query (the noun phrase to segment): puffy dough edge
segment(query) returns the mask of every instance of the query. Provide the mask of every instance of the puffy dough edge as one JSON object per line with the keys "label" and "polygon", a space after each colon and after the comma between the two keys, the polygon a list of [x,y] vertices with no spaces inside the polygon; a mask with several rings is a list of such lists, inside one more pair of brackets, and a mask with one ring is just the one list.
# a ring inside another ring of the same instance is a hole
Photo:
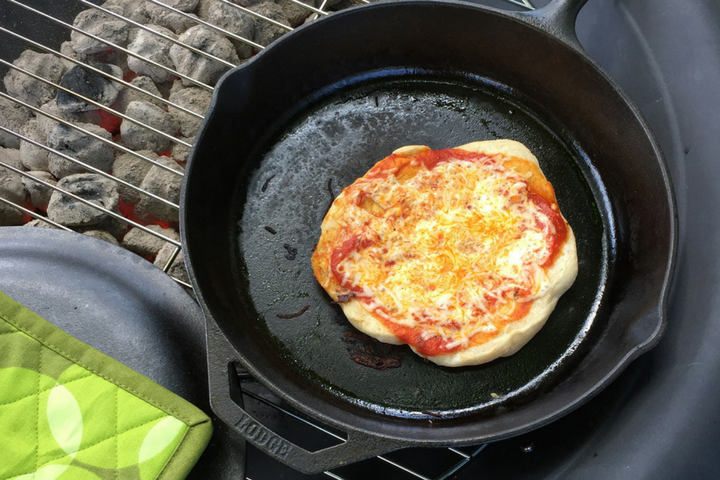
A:
{"label": "puffy dough edge", "polygon": [[522,143],[514,140],[506,139],[501,139],[497,140],[475,141],[455,148],[476,153],[484,153],[489,155],[502,154],[521,158],[530,161],[539,166],[538,160],[532,152]]}
{"label": "puffy dough edge", "polygon": [[[547,273],[548,280],[551,286],[543,297],[534,300],[532,307],[524,318],[511,324],[495,338],[484,344],[476,346],[451,354],[432,356],[421,355],[411,346],[414,352],[439,365],[453,367],[477,365],[489,362],[498,358],[512,355],[529,342],[545,324],[560,298],[575,281],[578,271],[576,243],[573,231],[568,224],[568,235],[561,252]],[[384,343],[399,345],[403,343],[383,324],[363,308],[359,300],[351,299],[340,305],[349,322],[360,331]],[[500,154],[522,158],[539,166],[538,160],[522,142],[506,139],[472,142],[455,148],[477,153]],[[333,217],[339,213],[335,202],[328,212],[323,227],[323,232],[339,228]],[[396,149],[393,153],[403,155],[413,155],[430,148],[422,145],[411,145]],[[329,292],[332,298],[337,301],[337,293]]]}

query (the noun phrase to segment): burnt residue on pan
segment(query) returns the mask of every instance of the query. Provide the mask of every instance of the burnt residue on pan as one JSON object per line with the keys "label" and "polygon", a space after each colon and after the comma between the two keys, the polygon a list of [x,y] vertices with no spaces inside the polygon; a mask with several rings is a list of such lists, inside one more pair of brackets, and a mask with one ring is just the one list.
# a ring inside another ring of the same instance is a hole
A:
{"label": "burnt residue on pan", "polygon": [[348,331],[343,334],[342,341],[346,343],[348,352],[353,361],[360,365],[382,371],[394,368],[398,368],[402,366],[402,358],[394,348],[390,345],[382,343],[360,332],[354,331]]}
{"label": "burnt residue on pan", "polygon": [[281,319],[291,319],[299,317],[305,313],[310,307],[309,305],[304,305],[299,311],[292,313],[277,313],[276,316]]}
{"label": "burnt residue on pan", "polygon": [[[333,394],[370,409],[399,416],[426,416],[421,412],[443,412],[448,417],[493,410],[499,394],[506,405],[514,398],[521,403],[566,365],[589,330],[603,291],[613,239],[604,231],[608,213],[601,210],[605,193],[586,180],[593,175],[587,159],[543,120],[509,90],[475,79],[450,80],[429,75],[383,78],[340,89],[310,106],[297,121],[268,139],[267,146],[257,160],[257,167],[240,196],[238,252],[250,279],[248,292],[266,336],[297,372]],[[399,367],[384,369],[369,368],[347,353],[347,335],[354,330],[314,278],[309,259],[318,239],[329,198],[364,174],[373,164],[404,144],[426,144],[433,148],[454,147],[471,141],[507,137],[523,142],[536,154],[546,175],[555,187],[558,201],[577,237],[580,271],[576,284],[562,297],[543,330],[517,354],[480,366],[454,369],[439,367],[413,354],[407,346],[388,346]],[[290,322],[276,316],[279,307],[292,313],[308,302],[317,307]],[[263,225],[283,225],[282,233],[269,238]],[[294,262],[287,262],[285,243],[298,250]],[[282,188],[266,188],[269,177]]]}

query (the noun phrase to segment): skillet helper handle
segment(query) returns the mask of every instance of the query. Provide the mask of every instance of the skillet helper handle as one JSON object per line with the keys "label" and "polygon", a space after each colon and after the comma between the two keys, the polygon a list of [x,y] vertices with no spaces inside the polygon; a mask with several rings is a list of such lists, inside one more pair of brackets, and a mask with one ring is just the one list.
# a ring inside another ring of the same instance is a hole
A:
{"label": "skillet helper handle", "polygon": [[546,5],[533,11],[513,12],[513,14],[524,21],[537,27],[560,39],[577,50],[583,52],[585,52],[577,37],[575,26],[578,13],[588,0],[552,0]]}
{"label": "skillet helper handle", "polygon": [[248,442],[275,459],[297,470],[307,474],[315,474],[398,449],[406,445],[390,438],[354,431],[348,432],[346,441],[334,446],[313,452],[304,449],[289,441],[272,431],[250,415],[231,397],[236,374],[234,366],[238,356],[235,350],[214,322],[207,322],[207,340],[208,350],[210,403],[213,411],[221,420],[236,431]]}

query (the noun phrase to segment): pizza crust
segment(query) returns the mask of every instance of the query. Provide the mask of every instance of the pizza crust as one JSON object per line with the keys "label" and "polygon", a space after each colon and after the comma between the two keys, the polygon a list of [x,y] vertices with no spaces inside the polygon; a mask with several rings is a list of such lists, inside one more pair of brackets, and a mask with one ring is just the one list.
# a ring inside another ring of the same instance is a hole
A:
{"label": "pizza crust", "polygon": [[469,143],[455,148],[466,151],[491,155],[502,154],[507,156],[516,157],[531,161],[537,166],[539,166],[538,160],[526,146],[520,142],[507,139],[501,139],[497,140],[479,141]]}
{"label": "pizza crust", "polygon": [[[548,287],[544,295],[535,299],[528,313],[521,319],[510,323],[496,336],[486,343],[448,354],[429,356],[421,354],[411,344],[410,346],[416,353],[439,365],[451,367],[477,365],[514,354],[523,346],[543,327],[559,299],[572,285],[578,273],[576,242],[572,229],[567,224],[567,237],[553,263],[547,271]],[[323,242],[322,238],[335,239],[341,230],[339,222],[342,213],[338,202],[334,202],[327,214],[322,226],[321,240],[313,256],[313,267],[318,280],[332,298],[339,303],[345,315],[353,326],[368,335],[384,343],[395,344],[403,344],[380,320],[364,308],[361,302],[352,298],[340,298],[344,293],[331,273],[329,262],[329,248],[332,242]],[[469,143],[456,148],[472,152],[491,155],[500,154],[527,160],[539,167],[538,159],[522,143],[511,140],[494,140]],[[392,153],[402,156],[412,156],[430,148],[426,146],[413,145],[398,148]],[[549,185],[540,171],[545,183]]]}

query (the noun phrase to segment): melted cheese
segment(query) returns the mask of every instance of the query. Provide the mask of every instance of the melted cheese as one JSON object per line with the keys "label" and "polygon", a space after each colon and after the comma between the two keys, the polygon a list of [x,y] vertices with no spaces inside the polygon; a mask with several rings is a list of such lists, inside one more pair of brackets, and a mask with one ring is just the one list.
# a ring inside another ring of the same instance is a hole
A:
{"label": "melted cheese", "polygon": [[[543,265],[552,253],[548,241],[554,233],[553,223],[529,197],[527,178],[502,165],[502,156],[487,156],[479,160],[470,161],[459,159],[438,164],[429,170],[415,161],[401,170],[386,169],[382,175],[363,177],[344,191],[345,202],[343,214],[338,223],[345,231],[358,232],[369,246],[351,250],[336,267],[342,287],[354,291],[364,309],[398,325],[422,329],[422,339],[441,337],[447,350],[468,346],[475,334],[496,332],[514,318],[519,303],[528,302],[543,294],[547,282]],[[411,166],[412,175],[406,175]]]}

